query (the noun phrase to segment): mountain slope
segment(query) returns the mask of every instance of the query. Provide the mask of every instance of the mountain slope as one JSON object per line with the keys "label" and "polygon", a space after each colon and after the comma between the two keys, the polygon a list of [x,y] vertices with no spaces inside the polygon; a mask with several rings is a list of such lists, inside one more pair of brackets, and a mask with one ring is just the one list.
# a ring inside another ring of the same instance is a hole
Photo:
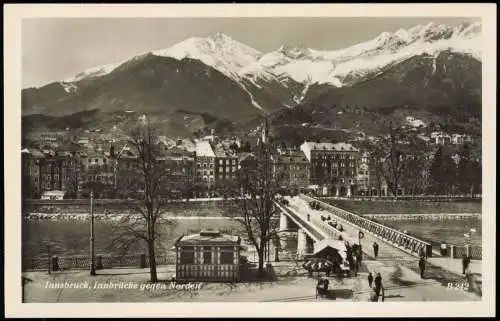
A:
{"label": "mountain slope", "polygon": [[[237,84],[218,71],[196,60],[185,58],[180,61],[172,58],[156,56],[151,54],[123,64],[116,68],[110,73],[91,80],[83,79],[73,84],[77,89],[68,93],[60,83],[54,83],[39,89],[30,89],[23,91],[23,114],[42,113],[46,115],[58,116],[86,110],[97,109],[104,111],[117,111],[132,110],[140,112],[161,112],[168,113],[180,109],[197,112],[204,111],[212,114],[217,117],[226,118],[232,121],[239,122],[260,114],[259,110],[253,107],[249,95]],[[269,97],[266,106],[268,111],[275,111],[283,107],[278,100]]]}
{"label": "mountain slope", "polygon": [[[385,32],[373,39],[344,49],[329,51],[298,47],[281,46],[278,50],[264,54],[221,33],[205,38],[190,38],[171,47],[146,53],[121,62],[91,68],[61,82],[55,82],[39,88],[29,88],[22,91],[22,115],[65,116],[84,111],[95,110],[105,113],[130,110],[135,112],[162,115],[167,118],[181,110],[189,113],[206,114],[221,120],[227,120],[241,124],[262,115],[289,115],[282,121],[286,123],[296,117],[300,124],[310,123],[299,119],[309,117],[329,126],[339,118],[344,119],[342,126],[351,126],[350,122],[360,118],[359,106],[379,117],[404,106],[440,117],[458,117],[477,116],[478,91],[481,87],[480,67],[481,63],[481,23],[472,23],[454,27],[430,24],[393,32]],[[334,112],[330,111],[332,105],[345,107]],[[291,110],[298,105],[300,118]],[[54,124],[52,120],[44,122]]]}
{"label": "mountain slope", "polygon": [[374,39],[343,49],[330,51],[318,50],[301,47],[291,47],[282,46],[277,50],[262,56],[257,62],[248,65],[240,71],[240,74],[250,77],[264,77],[269,74],[284,77],[288,77],[300,83],[308,82],[322,84],[328,84],[338,87],[353,84],[368,75],[378,72],[385,67],[425,53],[433,55],[442,51],[450,51],[469,55],[480,61],[481,57],[481,23],[465,24],[455,27],[431,24],[425,25],[420,25],[407,30],[401,29],[393,33],[384,32]]}
{"label": "mountain slope", "polygon": [[[279,127],[301,126],[305,123],[312,128],[327,128],[340,130],[363,131],[370,134],[377,134],[381,132],[381,127],[384,122],[391,121],[401,122],[407,116],[413,116],[422,119],[428,123],[441,123],[445,122],[464,125],[472,118],[480,121],[481,115],[481,63],[467,55],[445,51],[433,56],[424,54],[386,68],[380,74],[349,87],[335,88],[317,98],[298,106],[293,110],[278,112],[273,115],[272,126]],[[481,128],[476,128],[479,133]]]}

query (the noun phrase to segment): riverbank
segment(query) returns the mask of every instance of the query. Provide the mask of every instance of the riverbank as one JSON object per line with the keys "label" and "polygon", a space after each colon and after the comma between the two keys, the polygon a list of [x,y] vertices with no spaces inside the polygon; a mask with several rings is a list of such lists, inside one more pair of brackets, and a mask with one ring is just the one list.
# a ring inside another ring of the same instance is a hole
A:
{"label": "riverbank", "polygon": [[454,214],[458,213],[465,214],[478,214],[482,213],[482,202],[444,202],[442,201],[430,202],[414,200],[400,200],[388,201],[366,200],[359,201],[351,200],[325,200],[330,204],[350,212],[362,215],[372,215],[407,214],[412,214],[427,215],[435,213],[442,214]]}

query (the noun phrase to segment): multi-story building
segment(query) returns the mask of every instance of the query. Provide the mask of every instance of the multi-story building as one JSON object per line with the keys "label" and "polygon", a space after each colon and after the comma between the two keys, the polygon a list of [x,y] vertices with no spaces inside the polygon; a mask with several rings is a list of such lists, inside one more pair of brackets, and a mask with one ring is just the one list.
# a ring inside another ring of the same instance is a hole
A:
{"label": "multi-story building", "polygon": [[217,147],[214,152],[215,156],[215,182],[222,182],[230,180],[235,180],[237,177],[238,167],[239,169],[238,155],[233,150],[229,149],[225,149],[221,147]]}
{"label": "multi-story building", "polygon": [[306,141],[300,147],[310,164],[310,175],[311,183],[320,187],[320,193],[324,195],[347,196],[355,194],[357,188],[356,181],[357,172],[359,157],[359,150],[350,144],[344,143],[319,143]]}
{"label": "multi-story building", "polygon": [[82,160],[83,166],[85,173],[84,177],[82,179],[81,189],[85,194],[91,190],[94,192],[94,196],[97,198],[109,197],[114,192],[115,186],[115,171],[114,158],[111,157],[110,153],[101,149],[96,150],[92,150],[83,155]]}
{"label": "multi-story building", "polygon": [[64,191],[68,197],[76,197],[78,192],[78,184],[81,173],[80,158],[78,153],[65,151],[56,152],[52,150],[45,150],[41,151],[34,149],[29,150],[25,149],[22,154],[23,164],[22,163],[23,177],[23,197],[28,197],[39,198],[45,191]]}
{"label": "multi-story building", "polygon": [[304,152],[300,150],[282,150],[278,149],[276,154],[272,156],[273,168],[273,172],[278,184],[284,188],[300,190],[308,187],[310,183],[310,164]]}
{"label": "multi-story building", "polygon": [[173,183],[180,192],[186,191],[192,188],[194,184],[196,179],[195,162],[195,153],[180,149],[176,148],[173,148],[164,153],[165,164],[165,168],[168,173],[168,180]]}
{"label": "multi-story building", "polygon": [[369,152],[363,152],[361,155],[359,165],[358,163],[357,175],[357,179],[358,191],[360,195],[369,195],[371,190],[370,180],[369,163],[369,159],[370,155]]}
{"label": "multi-story building", "polygon": [[199,141],[196,145],[195,155],[196,159],[196,177],[197,181],[209,186],[213,185],[215,181],[215,162],[216,156],[211,145],[208,141]]}
{"label": "multi-story building", "polygon": [[22,198],[39,198],[41,194],[41,170],[40,162],[45,156],[42,152],[36,149],[23,149],[21,154],[22,160]]}

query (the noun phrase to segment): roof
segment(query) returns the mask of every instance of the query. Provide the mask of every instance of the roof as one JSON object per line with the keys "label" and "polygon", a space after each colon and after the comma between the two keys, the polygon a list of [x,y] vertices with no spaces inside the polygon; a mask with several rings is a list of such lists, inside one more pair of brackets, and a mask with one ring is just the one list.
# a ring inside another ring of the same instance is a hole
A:
{"label": "roof", "polygon": [[309,148],[311,150],[325,150],[346,151],[359,151],[359,150],[350,144],[346,143],[326,143],[308,142],[304,142]]}
{"label": "roof", "polygon": [[215,157],[215,154],[209,142],[205,141],[200,141],[196,143],[196,155],[199,156],[211,157]]}
{"label": "roof", "polygon": [[309,163],[309,162],[305,154],[301,151],[287,151],[282,153],[275,156],[275,160],[280,163]]}
{"label": "roof", "polygon": [[45,154],[40,151],[41,150],[35,149],[30,149],[26,148],[21,151],[21,152],[27,154],[29,154],[34,157],[41,158],[45,157]]}
{"label": "roof", "polygon": [[229,245],[238,245],[240,242],[240,237],[227,234],[223,234],[218,231],[214,230],[204,230],[200,232],[200,233],[182,236],[176,241],[175,245],[197,245],[202,244],[213,245],[217,244],[218,245],[224,244]]}
{"label": "roof", "polygon": [[337,240],[333,239],[326,238],[321,241],[316,243],[314,247],[314,254],[316,254],[321,251],[328,247],[334,248],[335,249],[340,252],[348,251],[347,250],[344,241]]}

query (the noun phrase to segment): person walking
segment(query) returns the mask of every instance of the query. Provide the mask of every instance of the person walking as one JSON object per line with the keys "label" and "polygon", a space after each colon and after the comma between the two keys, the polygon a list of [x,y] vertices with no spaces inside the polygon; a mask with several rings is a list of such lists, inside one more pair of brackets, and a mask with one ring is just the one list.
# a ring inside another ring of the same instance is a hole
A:
{"label": "person walking", "polygon": [[357,258],[357,256],[356,255],[352,255],[353,266],[354,270],[354,275],[357,276],[358,270],[358,263],[359,265]]}
{"label": "person walking", "polygon": [[444,242],[442,242],[440,246],[440,252],[441,256],[446,256],[447,254],[447,244]]}
{"label": "person walking", "polygon": [[368,283],[370,288],[372,288],[373,280],[374,280],[373,276],[371,272],[369,272],[368,277]]}
{"label": "person walking", "polygon": [[382,286],[382,278],[380,273],[377,273],[377,274],[374,280],[375,289],[377,294],[377,299],[380,294],[380,293]]}
{"label": "person walking", "polygon": [[419,260],[419,264],[420,276],[423,280],[424,277],[425,265],[426,264],[425,259],[424,255],[423,257],[422,255]]}
{"label": "person walking", "polygon": [[469,266],[470,262],[470,258],[465,255],[463,255],[462,262],[463,269],[463,273],[461,273],[465,275]]}
{"label": "person walking", "polygon": [[374,287],[370,289],[369,300],[371,302],[377,302],[378,300],[379,295],[377,293],[376,287]]}
{"label": "person walking", "polygon": [[379,244],[378,246],[377,242],[375,242],[374,241],[373,246],[374,256],[376,260],[378,256]]}

